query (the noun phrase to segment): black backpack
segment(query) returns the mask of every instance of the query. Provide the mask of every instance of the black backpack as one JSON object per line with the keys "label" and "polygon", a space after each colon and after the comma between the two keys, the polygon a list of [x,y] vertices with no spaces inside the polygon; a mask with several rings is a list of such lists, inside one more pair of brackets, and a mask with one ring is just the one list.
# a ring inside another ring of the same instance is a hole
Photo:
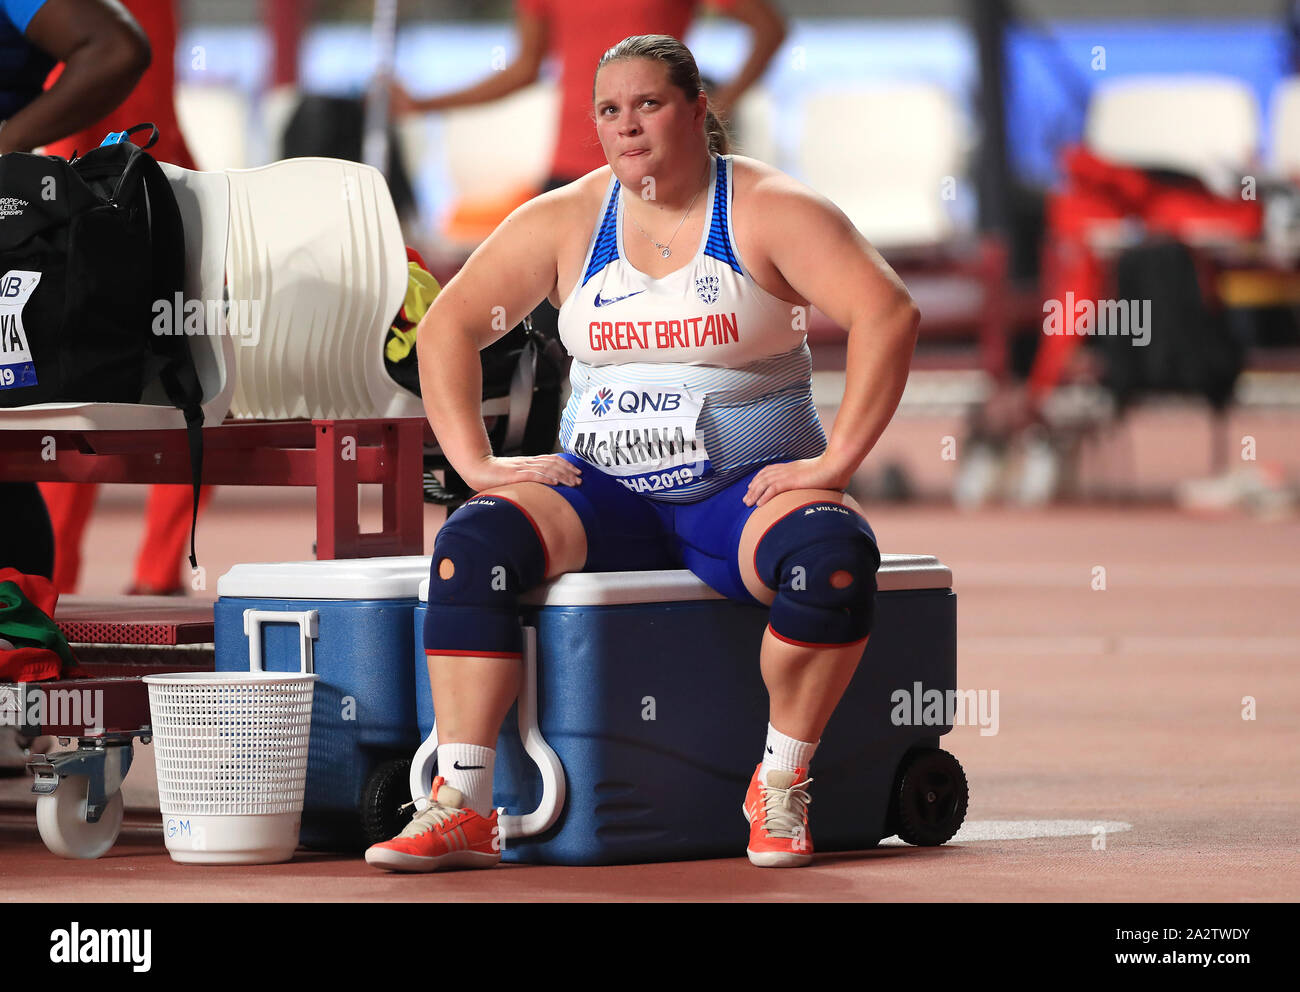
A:
{"label": "black backpack", "polygon": [[1166,393],[1201,396],[1217,411],[1225,409],[1232,397],[1237,379],[1244,368],[1245,348],[1233,333],[1221,308],[1210,307],[1200,285],[1195,259],[1189,247],[1172,239],[1157,239],[1126,249],[1116,262],[1117,293],[1122,301],[1149,301],[1151,322],[1149,344],[1137,348],[1127,336],[1100,336],[1094,341],[1104,358],[1103,384],[1112,391],[1121,410],[1145,394]]}
{"label": "black backpack", "polygon": [[[365,98],[306,94],[299,100],[288,121],[280,144],[281,158],[324,157],[356,162],[362,162],[365,122]],[[387,164],[383,170],[394,206],[399,216],[406,216],[416,208],[414,189],[398,147],[397,131],[389,124]]]}
{"label": "black backpack", "polygon": [[[202,458],[202,391],[179,313],[172,313],[167,333],[154,333],[159,305],[172,309],[184,290],[185,250],[180,210],[165,174],[145,149],[128,141],[130,134],[151,129],[150,148],[159,136],[152,124],[140,124],[70,162],[58,157],[11,153],[0,156],[0,408],[61,401],[139,403],[146,387],[159,380],[171,404],[184,412],[189,442],[196,517]],[[190,565],[196,566],[192,521]]]}

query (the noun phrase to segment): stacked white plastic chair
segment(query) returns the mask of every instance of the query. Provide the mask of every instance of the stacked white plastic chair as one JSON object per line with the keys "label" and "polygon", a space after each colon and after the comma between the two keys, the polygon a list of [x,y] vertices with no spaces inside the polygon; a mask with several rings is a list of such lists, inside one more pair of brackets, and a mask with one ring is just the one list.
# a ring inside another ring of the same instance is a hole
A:
{"label": "stacked white plastic chair", "polygon": [[232,411],[236,417],[257,419],[423,417],[422,401],[393,382],[382,365],[385,331],[400,308],[406,292],[408,270],[402,233],[383,175],[371,167],[335,159],[305,158],[282,161],[258,169],[230,171],[231,231],[228,273],[232,320],[237,313],[243,326],[233,326],[237,371]]}

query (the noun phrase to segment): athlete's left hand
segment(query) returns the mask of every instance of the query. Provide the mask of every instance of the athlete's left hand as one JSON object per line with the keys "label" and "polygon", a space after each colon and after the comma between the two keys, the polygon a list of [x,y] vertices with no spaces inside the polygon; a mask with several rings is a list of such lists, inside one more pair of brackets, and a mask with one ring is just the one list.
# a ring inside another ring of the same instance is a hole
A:
{"label": "athlete's left hand", "polygon": [[793,490],[808,489],[845,490],[849,480],[840,469],[828,465],[822,457],[770,465],[760,470],[750,483],[743,501],[748,506],[761,506],[780,493]]}

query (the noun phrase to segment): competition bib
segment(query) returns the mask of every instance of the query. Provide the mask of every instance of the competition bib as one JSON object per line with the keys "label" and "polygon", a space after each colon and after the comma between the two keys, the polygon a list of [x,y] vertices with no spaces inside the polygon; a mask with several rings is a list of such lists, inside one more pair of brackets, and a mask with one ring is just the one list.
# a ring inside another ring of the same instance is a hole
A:
{"label": "competition bib", "polygon": [[615,478],[632,491],[647,493],[673,489],[696,481],[713,471],[706,451],[695,430],[704,398],[683,387],[643,387],[617,384],[591,387],[583,395],[575,418],[571,452]]}
{"label": "competition bib", "polygon": [[21,270],[10,270],[0,281],[0,389],[33,386],[38,383],[29,346],[22,320],[23,309],[41,278],[41,273]]}

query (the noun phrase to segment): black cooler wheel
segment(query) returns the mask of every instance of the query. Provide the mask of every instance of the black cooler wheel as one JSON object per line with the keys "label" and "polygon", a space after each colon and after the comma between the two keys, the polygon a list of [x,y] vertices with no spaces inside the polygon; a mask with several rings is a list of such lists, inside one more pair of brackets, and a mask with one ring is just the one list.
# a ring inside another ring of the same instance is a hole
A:
{"label": "black cooler wheel", "polygon": [[361,821],[367,844],[374,844],[393,839],[414,817],[414,807],[403,810],[403,806],[410,802],[409,777],[411,762],[409,758],[398,758],[382,762],[372,770],[363,787],[361,803]]}
{"label": "black cooler wheel", "polygon": [[926,747],[909,750],[898,768],[891,805],[889,826],[904,842],[917,846],[936,846],[944,844],[956,834],[966,815],[969,795],[967,781],[961,765],[953,755],[943,749]]}

